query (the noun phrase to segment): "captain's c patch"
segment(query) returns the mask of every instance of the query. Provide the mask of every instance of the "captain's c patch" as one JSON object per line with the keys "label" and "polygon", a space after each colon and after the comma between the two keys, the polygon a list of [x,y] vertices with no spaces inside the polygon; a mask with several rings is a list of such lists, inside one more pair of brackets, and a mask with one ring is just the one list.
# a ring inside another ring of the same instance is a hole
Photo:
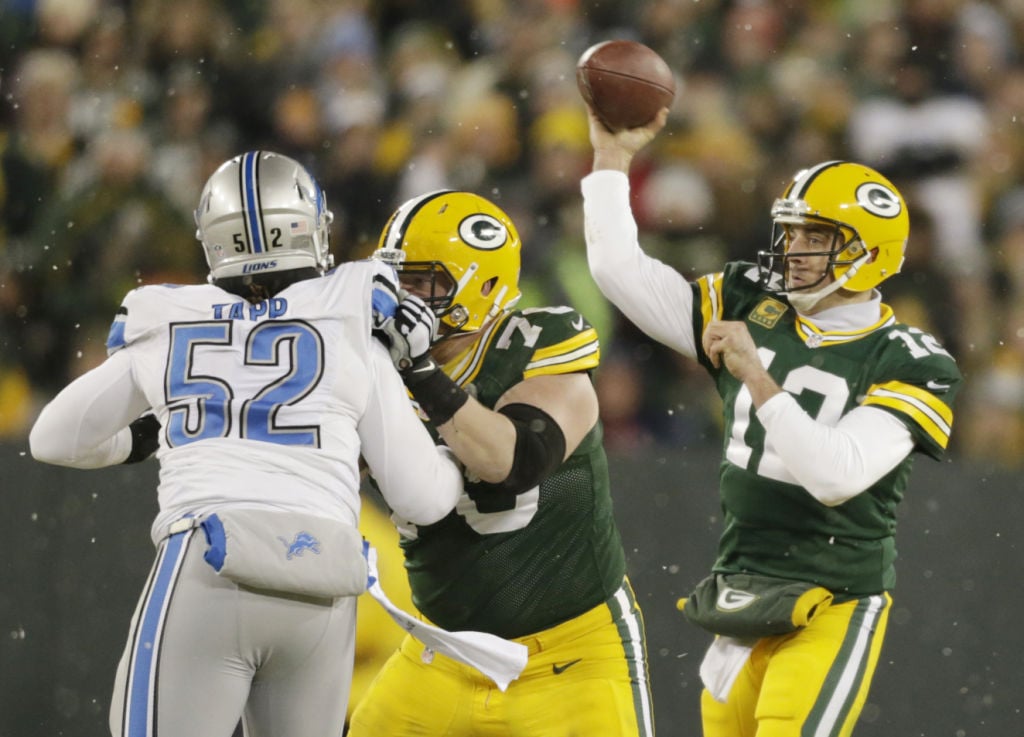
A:
{"label": "captain's c patch", "polygon": [[786,304],[771,298],[765,298],[752,310],[748,318],[752,322],[770,329],[774,327],[788,308]]}

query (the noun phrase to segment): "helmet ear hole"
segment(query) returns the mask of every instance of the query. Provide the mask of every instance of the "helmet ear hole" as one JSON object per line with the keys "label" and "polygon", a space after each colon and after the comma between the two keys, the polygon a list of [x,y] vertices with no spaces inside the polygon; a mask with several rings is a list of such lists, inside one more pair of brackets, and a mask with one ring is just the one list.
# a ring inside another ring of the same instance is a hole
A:
{"label": "helmet ear hole", "polygon": [[481,296],[485,297],[489,295],[498,281],[498,277],[496,276],[483,283],[480,290]]}

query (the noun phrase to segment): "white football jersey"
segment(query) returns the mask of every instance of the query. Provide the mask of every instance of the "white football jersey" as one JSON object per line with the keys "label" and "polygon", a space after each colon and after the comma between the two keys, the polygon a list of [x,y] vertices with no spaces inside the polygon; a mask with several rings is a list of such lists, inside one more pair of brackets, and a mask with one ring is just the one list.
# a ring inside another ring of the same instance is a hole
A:
{"label": "white football jersey", "polygon": [[386,301],[398,288],[392,267],[372,260],[344,264],[325,276],[297,282],[256,306],[213,285],[139,287],[126,296],[109,334],[107,362],[70,385],[43,412],[33,432],[33,443],[54,462],[64,458],[82,467],[113,463],[109,450],[101,459],[93,445],[125,426],[123,406],[149,406],[161,424],[159,512],[152,531],[160,538],[166,525],[186,514],[205,514],[223,506],[262,506],[310,512],[358,523],[360,474],[357,461],[362,453],[383,494],[398,516],[436,521],[453,506],[461,490],[461,475],[453,462],[436,448],[414,411],[386,350],[371,334],[373,301]]}

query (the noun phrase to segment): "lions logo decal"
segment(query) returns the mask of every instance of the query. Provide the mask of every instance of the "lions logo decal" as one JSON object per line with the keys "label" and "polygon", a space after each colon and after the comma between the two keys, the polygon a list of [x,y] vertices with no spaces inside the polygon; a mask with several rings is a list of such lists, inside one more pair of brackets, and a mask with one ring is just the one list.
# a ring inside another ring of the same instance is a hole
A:
{"label": "lions logo decal", "polygon": [[295,557],[301,557],[307,549],[318,556],[321,551],[321,544],[319,540],[309,532],[301,531],[295,535],[294,541],[290,542],[286,538],[278,536],[278,538],[286,548],[286,558],[290,560]]}

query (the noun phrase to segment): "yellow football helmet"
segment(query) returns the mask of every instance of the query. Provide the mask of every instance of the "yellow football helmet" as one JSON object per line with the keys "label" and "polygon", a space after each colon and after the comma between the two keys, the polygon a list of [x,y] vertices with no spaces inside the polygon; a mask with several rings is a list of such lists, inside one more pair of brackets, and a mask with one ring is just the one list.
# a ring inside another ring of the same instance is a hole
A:
{"label": "yellow football helmet", "polygon": [[772,206],[773,229],[771,250],[757,252],[762,285],[773,291],[786,292],[786,278],[789,244],[788,225],[823,223],[836,229],[830,250],[812,253],[803,252],[800,256],[829,256],[828,269],[818,282],[791,291],[805,292],[816,287],[830,274],[835,282],[814,294],[822,296],[841,288],[860,293],[875,288],[884,280],[900,271],[909,234],[909,218],[905,201],[893,184],[878,172],[864,165],[843,161],[827,161],[798,172],[783,194]]}
{"label": "yellow football helmet", "polygon": [[401,275],[417,275],[429,277],[434,284],[438,273],[444,273],[454,286],[444,293],[425,300],[451,335],[471,333],[480,329],[493,317],[512,308],[521,296],[518,282],[520,271],[520,238],[509,216],[487,199],[466,191],[439,190],[410,199],[392,214],[383,230],[373,257],[392,264]]}

